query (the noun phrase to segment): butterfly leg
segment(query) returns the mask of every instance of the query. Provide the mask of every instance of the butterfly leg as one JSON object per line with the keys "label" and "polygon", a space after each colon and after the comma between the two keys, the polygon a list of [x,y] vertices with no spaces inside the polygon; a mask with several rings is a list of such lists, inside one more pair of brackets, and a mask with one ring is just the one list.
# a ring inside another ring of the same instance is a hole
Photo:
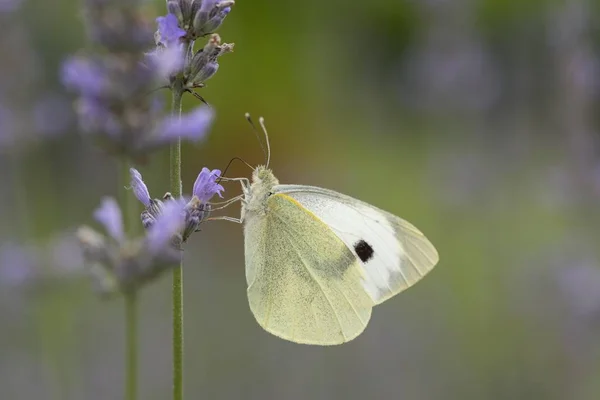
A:
{"label": "butterfly leg", "polygon": [[210,221],[223,220],[233,222],[240,224],[244,222],[243,221],[241,218],[235,218],[227,216],[219,216],[217,217],[210,217],[206,219],[206,221]]}
{"label": "butterfly leg", "polygon": [[217,210],[219,210],[225,208],[230,205],[243,199],[244,195],[239,195],[225,201],[221,202],[210,203],[211,206],[215,205],[219,205],[220,207],[215,208],[211,208],[211,212]]}
{"label": "butterfly leg", "polygon": [[222,180],[225,181],[239,181],[241,185],[243,191],[245,192],[250,185],[250,182],[248,178],[241,177],[239,178],[231,178],[223,177]]}

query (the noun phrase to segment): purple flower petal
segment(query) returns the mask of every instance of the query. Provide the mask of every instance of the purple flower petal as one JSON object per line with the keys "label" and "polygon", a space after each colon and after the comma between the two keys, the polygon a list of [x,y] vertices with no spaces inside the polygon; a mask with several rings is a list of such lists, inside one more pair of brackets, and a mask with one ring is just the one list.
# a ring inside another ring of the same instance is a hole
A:
{"label": "purple flower petal", "polygon": [[178,137],[192,141],[197,141],[203,139],[206,135],[214,117],[214,113],[211,108],[205,107],[200,107],[180,118],[171,116],[164,119],[159,129],[156,139],[161,144],[176,140]]}
{"label": "purple flower petal", "polygon": [[94,218],[104,226],[109,235],[118,241],[122,241],[124,238],[124,231],[121,211],[117,203],[113,198],[106,197],[102,199],[100,207],[94,211]]}
{"label": "purple flower petal", "polygon": [[142,176],[136,169],[130,168],[131,181],[130,181],[135,195],[138,200],[147,207],[150,206],[151,198],[147,187],[143,181]]}
{"label": "purple flower petal", "polygon": [[147,244],[150,251],[155,253],[159,252],[170,243],[173,236],[180,232],[184,225],[185,221],[185,214],[183,205],[178,201],[167,201],[164,206],[162,212],[153,225],[148,229],[147,238]]}
{"label": "purple flower petal", "polygon": [[178,20],[176,16],[172,14],[168,14],[165,16],[156,18],[158,25],[158,31],[160,35],[160,43],[167,47],[178,42],[181,37],[185,36],[186,32],[178,26]]}
{"label": "purple flower petal", "polygon": [[225,189],[221,185],[216,183],[216,179],[221,175],[221,171],[216,169],[211,171],[211,170],[205,167],[201,171],[196,180],[193,187],[193,195],[197,197],[202,203],[206,203],[216,194],[222,198],[221,192]]}
{"label": "purple flower petal", "polygon": [[171,76],[176,74],[182,70],[185,62],[184,49],[182,45],[177,45],[164,48],[158,48],[152,52],[146,54],[148,60],[151,67],[159,78],[165,78],[167,79]]}

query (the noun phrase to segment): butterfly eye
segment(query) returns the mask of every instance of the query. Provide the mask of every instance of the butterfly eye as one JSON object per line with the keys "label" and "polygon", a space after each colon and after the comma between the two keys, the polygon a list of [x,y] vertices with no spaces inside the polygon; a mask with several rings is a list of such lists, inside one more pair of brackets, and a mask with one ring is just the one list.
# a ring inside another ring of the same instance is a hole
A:
{"label": "butterfly eye", "polygon": [[268,196],[269,196],[273,195],[273,192],[268,192]]}

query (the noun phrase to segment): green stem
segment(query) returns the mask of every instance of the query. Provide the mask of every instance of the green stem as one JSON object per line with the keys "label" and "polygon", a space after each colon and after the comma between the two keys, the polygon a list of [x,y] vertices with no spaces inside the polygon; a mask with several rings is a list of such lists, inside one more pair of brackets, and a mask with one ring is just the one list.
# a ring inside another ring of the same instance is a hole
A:
{"label": "green stem", "polygon": [[[126,375],[124,399],[129,400],[137,400],[138,360],[138,346],[137,342],[138,328],[137,295],[136,290],[133,289],[124,294],[125,319],[126,353],[125,352]],[[119,193],[122,194],[124,207],[124,220],[126,231],[130,237],[134,236],[140,223],[136,205],[136,200],[130,190],[124,190],[130,183],[129,160],[125,159],[122,163],[121,170],[121,177],[119,187]]]}
{"label": "green stem", "polygon": [[[183,400],[183,261],[181,260],[179,266],[173,270],[172,294],[173,312],[173,400]],[[182,195],[181,172],[181,140],[177,139],[175,143],[171,144],[170,151],[170,190],[173,197],[178,198]],[[177,80],[172,88],[172,115],[181,117],[182,98],[183,92],[181,81]]]}

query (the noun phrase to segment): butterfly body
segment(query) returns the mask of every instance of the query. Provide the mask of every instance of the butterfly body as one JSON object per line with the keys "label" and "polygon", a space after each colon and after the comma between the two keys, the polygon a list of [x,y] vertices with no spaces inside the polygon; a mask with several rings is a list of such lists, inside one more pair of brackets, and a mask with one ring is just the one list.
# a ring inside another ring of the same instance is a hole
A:
{"label": "butterfly body", "polygon": [[281,185],[269,169],[260,165],[254,171],[251,185],[244,185],[244,198],[242,202],[242,220],[244,224],[246,271],[250,307],[257,321],[263,328],[277,336],[298,343],[325,345],[340,344],[352,340],[364,330],[369,321],[373,307],[412,285],[426,274],[439,261],[436,250],[420,231],[406,221],[368,204],[333,191],[316,187],[299,185]]}

